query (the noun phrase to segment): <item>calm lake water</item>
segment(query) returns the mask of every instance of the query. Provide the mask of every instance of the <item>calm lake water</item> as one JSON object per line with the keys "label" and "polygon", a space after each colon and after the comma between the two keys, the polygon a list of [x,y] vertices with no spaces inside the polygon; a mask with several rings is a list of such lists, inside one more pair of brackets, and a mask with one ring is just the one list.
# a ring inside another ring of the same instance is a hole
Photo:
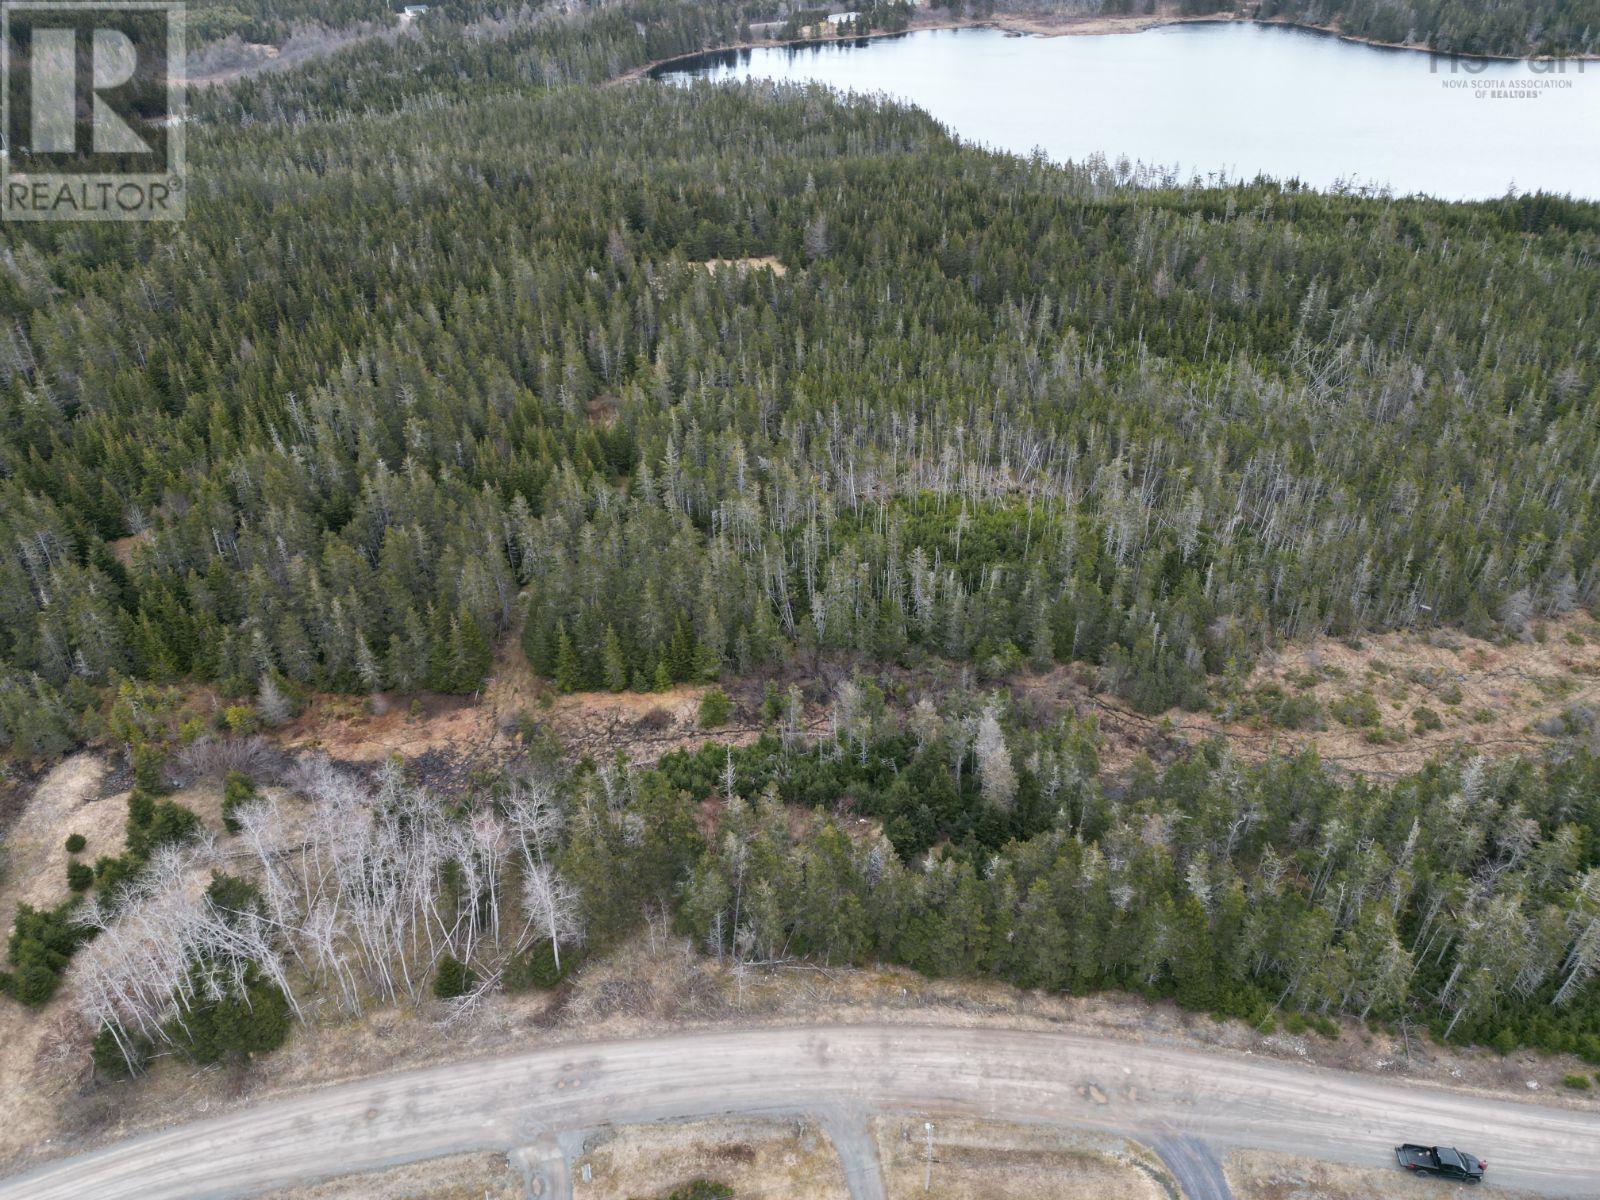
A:
{"label": "calm lake water", "polygon": [[1309,31],[1247,24],[1187,24],[1130,34],[1047,38],[1012,37],[995,30],[926,31],[868,41],[724,52],[662,72],[663,79],[816,81],[847,91],[884,93],[917,104],[965,140],[1023,154],[1038,148],[1056,160],[1081,161],[1095,154],[1180,170],[1183,176],[1250,178],[1260,174],[1327,187],[1348,183],[1453,198],[1499,197],[1511,186],[1600,199],[1600,62],[1562,64],[1472,61],[1357,45]]}

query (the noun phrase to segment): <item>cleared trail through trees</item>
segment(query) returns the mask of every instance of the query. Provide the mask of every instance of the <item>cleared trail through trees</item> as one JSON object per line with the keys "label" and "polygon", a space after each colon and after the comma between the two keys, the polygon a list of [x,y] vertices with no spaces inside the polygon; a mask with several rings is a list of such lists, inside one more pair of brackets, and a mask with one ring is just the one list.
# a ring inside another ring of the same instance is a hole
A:
{"label": "cleared trail through trees", "polygon": [[1513,1099],[1450,1092],[1274,1061],[1073,1035],[985,1028],[825,1026],[682,1034],[605,1043],[578,1044],[367,1079],[243,1107],[230,1115],[150,1133],[35,1169],[0,1184],[0,1200],[230,1197],[455,1153],[491,1149],[516,1152],[545,1134],[622,1123],[746,1113],[912,1112],[1088,1126],[1221,1154],[1234,1146],[1288,1152],[1375,1167],[1392,1161],[1392,1145],[1401,1140],[1466,1145],[1489,1160],[1495,1183],[1556,1196],[1593,1196],[1600,1176],[1600,1112],[1542,1106]]}

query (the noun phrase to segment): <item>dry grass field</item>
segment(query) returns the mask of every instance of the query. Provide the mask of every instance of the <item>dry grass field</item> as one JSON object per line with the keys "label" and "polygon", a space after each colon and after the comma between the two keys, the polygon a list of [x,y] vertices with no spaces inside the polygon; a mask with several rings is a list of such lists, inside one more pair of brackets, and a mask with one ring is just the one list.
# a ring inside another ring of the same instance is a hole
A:
{"label": "dry grass field", "polygon": [[889,1200],[917,1200],[932,1195],[944,1200],[1170,1200],[1172,1184],[1152,1153],[1124,1139],[1082,1131],[968,1120],[895,1117],[873,1122]]}

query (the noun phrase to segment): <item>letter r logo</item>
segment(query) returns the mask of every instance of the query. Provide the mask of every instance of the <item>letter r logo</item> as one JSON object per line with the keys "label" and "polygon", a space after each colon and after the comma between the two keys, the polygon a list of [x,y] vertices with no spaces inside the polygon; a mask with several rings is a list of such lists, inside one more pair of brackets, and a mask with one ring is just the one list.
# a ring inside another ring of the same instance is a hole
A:
{"label": "letter r logo", "polygon": [[184,17],[182,0],[0,0],[0,93],[4,110],[0,123],[6,154],[0,161],[0,178],[24,183],[17,200],[10,188],[0,191],[0,214],[9,219],[133,220],[179,218],[184,208]]}
{"label": "letter r logo", "polygon": [[[83,147],[78,146],[78,28],[35,28],[32,34],[31,152],[38,154],[73,154]],[[138,50],[127,33],[119,29],[98,28],[92,31],[90,150],[94,153],[152,153],[151,146],[132,129],[104,95],[126,86],[138,70]]]}

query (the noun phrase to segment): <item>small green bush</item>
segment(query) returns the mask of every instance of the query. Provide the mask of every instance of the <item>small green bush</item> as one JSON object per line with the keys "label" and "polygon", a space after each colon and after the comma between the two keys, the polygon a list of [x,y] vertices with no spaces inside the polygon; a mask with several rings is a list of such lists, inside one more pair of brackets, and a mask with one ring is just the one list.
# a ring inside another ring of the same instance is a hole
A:
{"label": "small green bush", "polygon": [[254,883],[236,876],[214,870],[206,893],[211,903],[229,919],[245,914],[263,911],[261,891]]}
{"label": "small green bush", "polygon": [[174,1021],[166,1030],[167,1035],[180,1050],[195,1063],[205,1064],[227,1061],[236,1062],[277,1048],[286,1040],[290,1029],[290,1013],[287,998],[277,986],[258,977],[252,967],[246,976],[244,993],[227,995],[189,1009],[181,1023]]}
{"label": "small green bush", "polygon": [[697,1179],[663,1196],[662,1200],[732,1200],[735,1194],[730,1186],[718,1181]]}
{"label": "small green bush", "polygon": [[142,862],[131,855],[125,854],[117,857],[102,856],[96,860],[93,870],[97,881],[102,889],[109,892],[132,881],[142,866]]}
{"label": "small green bush", "polygon": [[1563,1079],[1563,1085],[1571,1090],[1588,1091],[1592,1085],[1588,1076],[1581,1074],[1574,1073],[1565,1075]]}
{"label": "small green bush", "polygon": [[103,1025],[94,1038],[91,1047],[91,1056],[96,1072],[112,1079],[124,1079],[141,1072],[148,1061],[152,1048],[148,1039],[122,1032],[121,1041],[110,1025]]}
{"label": "small green bush", "polygon": [[200,834],[202,826],[198,816],[191,810],[170,800],[158,800],[146,790],[136,787],[128,799],[129,814],[126,826],[126,842],[128,853],[141,865],[155,849],[163,845],[187,842]]}
{"label": "small green bush", "polygon": [[67,865],[66,878],[69,889],[76,893],[82,893],[87,891],[93,886],[95,879],[94,870],[88,864],[78,861],[72,861]]}
{"label": "small green bush", "polygon": [[713,687],[704,693],[700,701],[698,719],[700,727],[704,729],[718,728],[728,723],[732,714],[732,707],[730,699],[720,687]]}
{"label": "small green bush", "polygon": [[1376,699],[1370,691],[1363,691],[1335,699],[1329,706],[1331,714],[1342,723],[1353,728],[1375,729],[1381,725],[1382,714]]}
{"label": "small green bush", "polygon": [[261,725],[260,715],[253,705],[233,705],[225,708],[221,715],[221,723],[228,732],[238,735],[246,735],[258,732]]}
{"label": "small green bush", "polygon": [[65,844],[65,849],[68,854],[77,854],[84,850],[87,844],[86,838],[82,834],[74,833],[67,837]]}
{"label": "small green bush", "polygon": [[224,827],[229,834],[237,834],[240,828],[237,818],[238,811],[256,799],[258,795],[254,782],[247,776],[237,771],[230,771],[226,777],[221,812]]}
{"label": "small green bush", "polygon": [[576,964],[576,950],[568,950],[562,960],[561,967],[557,968],[553,951],[548,941],[542,940],[528,950],[514,957],[507,965],[502,978],[507,991],[520,992],[536,988],[547,989],[555,986]]}
{"label": "small green bush", "polygon": [[142,742],[134,748],[133,762],[135,789],[156,796],[166,792],[165,777],[166,753],[159,746],[146,742]]}
{"label": "small green bush", "polygon": [[451,999],[467,994],[471,989],[475,981],[474,973],[468,966],[452,956],[446,956],[440,962],[433,986],[434,995],[441,999]]}
{"label": "small green bush", "polygon": [[13,997],[31,1007],[41,1006],[51,998],[72,955],[90,932],[73,919],[72,910],[77,901],[73,900],[48,910],[38,910],[25,903],[19,906],[8,944],[7,959],[14,970],[8,990]]}

